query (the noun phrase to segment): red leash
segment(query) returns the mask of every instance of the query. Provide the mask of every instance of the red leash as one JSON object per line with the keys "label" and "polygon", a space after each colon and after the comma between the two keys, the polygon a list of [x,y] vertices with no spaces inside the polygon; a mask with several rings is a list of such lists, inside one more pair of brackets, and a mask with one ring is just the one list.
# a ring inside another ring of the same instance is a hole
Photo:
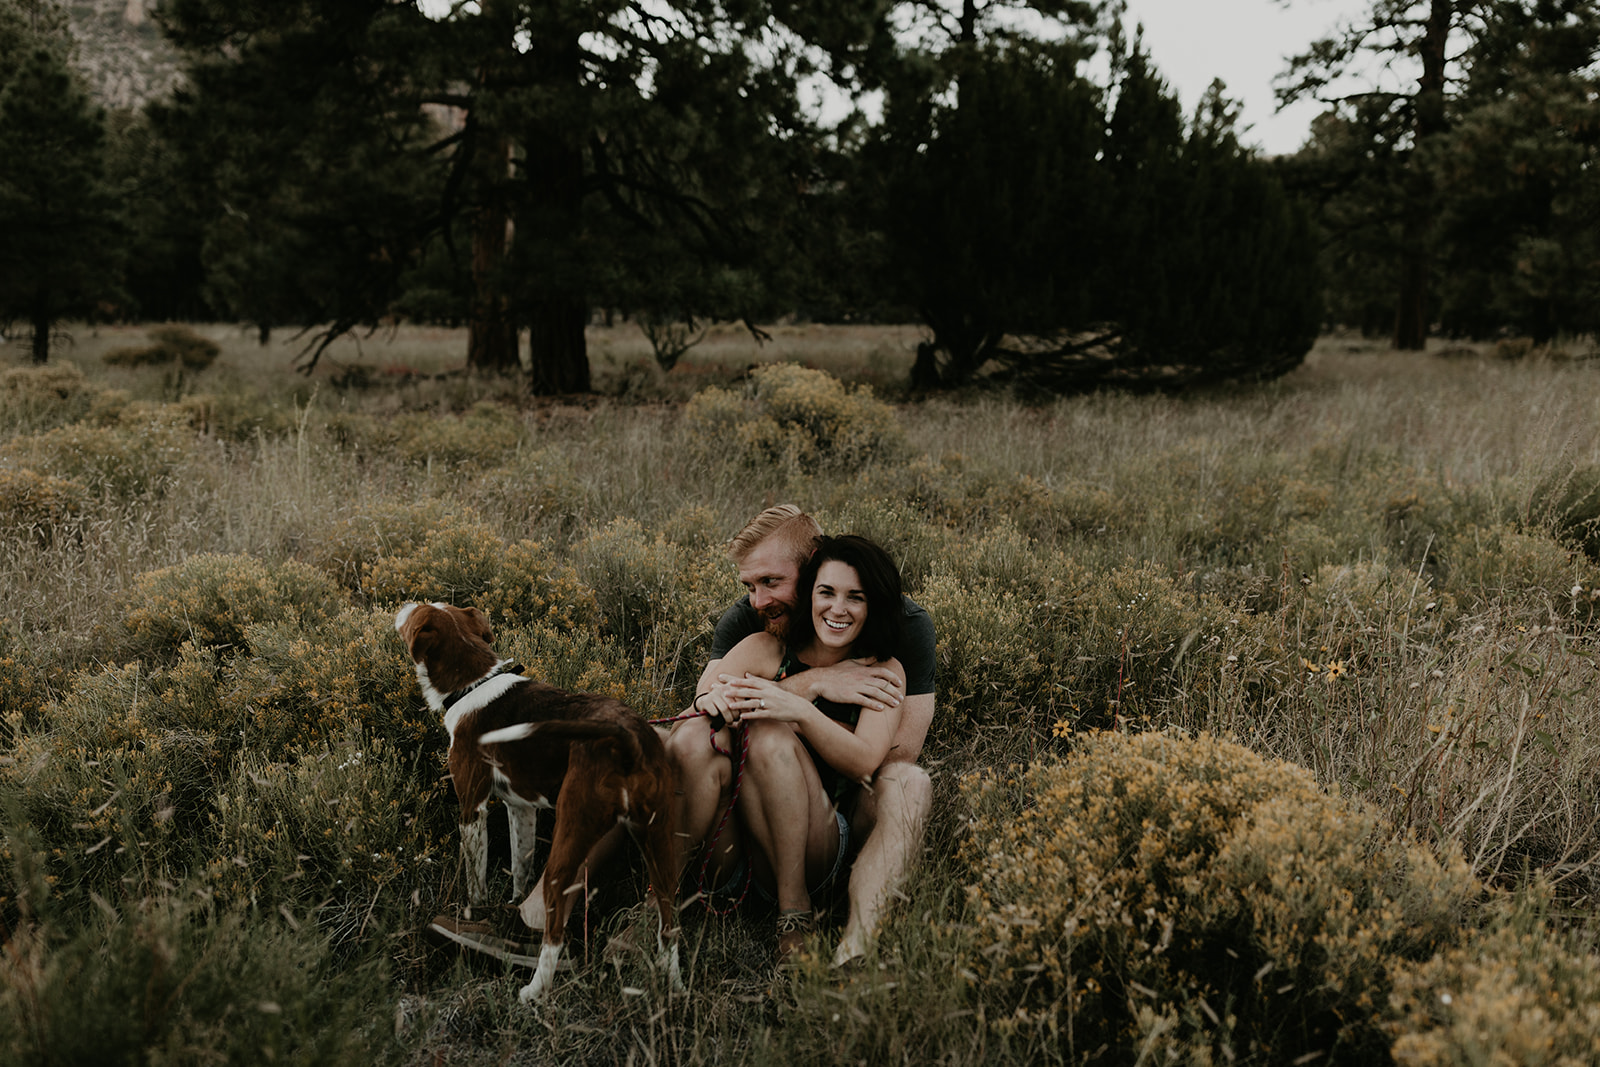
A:
{"label": "red leash", "polygon": [[[730,789],[730,799],[711,837],[702,847],[702,858],[696,878],[696,891],[708,911],[720,917],[733,913],[741,906],[748,892],[751,878],[748,871],[736,899],[725,909],[717,909],[712,902],[712,895],[706,884],[707,872],[717,844],[731,816],[739,795],[748,749],[747,725],[741,722],[735,726],[739,742],[737,756],[719,747],[716,741],[717,726],[712,723],[709,740],[714,752],[729,757],[733,766],[733,777]],[[675,723],[698,717],[712,717],[710,713],[696,709],[673,717],[649,720],[650,726]]]}

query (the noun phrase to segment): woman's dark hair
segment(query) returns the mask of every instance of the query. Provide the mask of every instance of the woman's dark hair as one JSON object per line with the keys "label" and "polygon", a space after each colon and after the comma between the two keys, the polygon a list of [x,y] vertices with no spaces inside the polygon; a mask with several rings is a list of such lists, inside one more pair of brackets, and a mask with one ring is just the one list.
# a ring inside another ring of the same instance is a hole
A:
{"label": "woman's dark hair", "polygon": [[868,609],[861,633],[852,644],[852,654],[886,660],[898,656],[904,627],[904,607],[901,575],[893,560],[881,547],[866,538],[851,534],[837,537],[822,536],[815,552],[801,569],[797,584],[799,602],[792,616],[788,638],[791,648],[805,648],[815,636],[812,618],[812,593],[820,567],[824,562],[837,561],[852,567],[860,578]]}

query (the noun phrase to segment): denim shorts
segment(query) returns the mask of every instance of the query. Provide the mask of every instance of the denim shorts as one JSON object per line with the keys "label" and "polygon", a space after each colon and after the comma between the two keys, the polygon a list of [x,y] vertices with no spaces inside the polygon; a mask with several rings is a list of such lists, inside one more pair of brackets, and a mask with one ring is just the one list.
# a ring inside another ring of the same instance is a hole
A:
{"label": "denim shorts", "polygon": [[[835,814],[838,826],[839,838],[838,848],[833,866],[817,885],[808,887],[808,894],[815,898],[829,891],[835,884],[850,858],[850,830],[849,823],[842,811],[835,809]],[[759,881],[752,879],[752,885],[758,895],[765,901],[775,907],[779,904],[776,897],[762,886]],[[742,864],[735,877],[749,877],[748,864]]]}

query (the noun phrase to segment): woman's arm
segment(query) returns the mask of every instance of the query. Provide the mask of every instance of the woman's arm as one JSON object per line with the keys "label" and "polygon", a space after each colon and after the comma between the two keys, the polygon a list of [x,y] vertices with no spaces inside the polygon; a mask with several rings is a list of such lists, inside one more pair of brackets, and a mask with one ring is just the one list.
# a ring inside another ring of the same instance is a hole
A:
{"label": "woman's arm", "polygon": [[[854,732],[830,718],[805,699],[764,678],[747,676],[729,681],[727,688],[728,703],[740,706],[742,716],[752,721],[765,720],[789,722],[810,742],[818,757],[839,772],[853,779],[866,779],[884,762],[900,724],[901,710],[898,705],[881,710],[863,706]],[[885,664],[903,689],[904,675],[898,661],[891,660]]]}

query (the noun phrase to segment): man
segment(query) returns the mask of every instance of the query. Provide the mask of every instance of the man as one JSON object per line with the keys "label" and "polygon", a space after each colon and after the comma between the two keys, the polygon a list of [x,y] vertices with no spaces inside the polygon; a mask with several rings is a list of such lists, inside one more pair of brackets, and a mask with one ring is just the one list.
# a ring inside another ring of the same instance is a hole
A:
{"label": "man", "polygon": [[[934,713],[935,632],[927,611],[906,598],[905,643],[899,657],[906,674],[905,692],[889,670],[852,661],[808,670],[781,681],[783,687],[810,700],[822,698],[878,710],[900,705],[901,721],[890,753],[847,814],[852,842],[861,842],[849,880],[849,916],[834,959],[836,967],[864,954],[876,934],[881,910],[897,888],[919,849],[932,798],[930,777],[916,763]],[[728,546],[748,595],[726,611],[716,627],[711,658],[697,685],[696,702],[730,680],[719,671],[722,658],[745,637],[764,629],[782,639],[801,595],[796,580],[822,534],[815,521],[793,504],[763,510]],[[666,744],[679,769],[684,797],[679,826],[689,856],[705,843],[726,807],[732,784],[732,763],[712,750],[704,721],[690,720],[675,726]],[[741,804],[762,810],[767,821],[783,821],[789,808],[806,803],[798,761],[809,758],[797,741],[760,746],[753,741],[741,785]],[[739,843],[726,829],[710,864],[712,884],[737,866]]]}

